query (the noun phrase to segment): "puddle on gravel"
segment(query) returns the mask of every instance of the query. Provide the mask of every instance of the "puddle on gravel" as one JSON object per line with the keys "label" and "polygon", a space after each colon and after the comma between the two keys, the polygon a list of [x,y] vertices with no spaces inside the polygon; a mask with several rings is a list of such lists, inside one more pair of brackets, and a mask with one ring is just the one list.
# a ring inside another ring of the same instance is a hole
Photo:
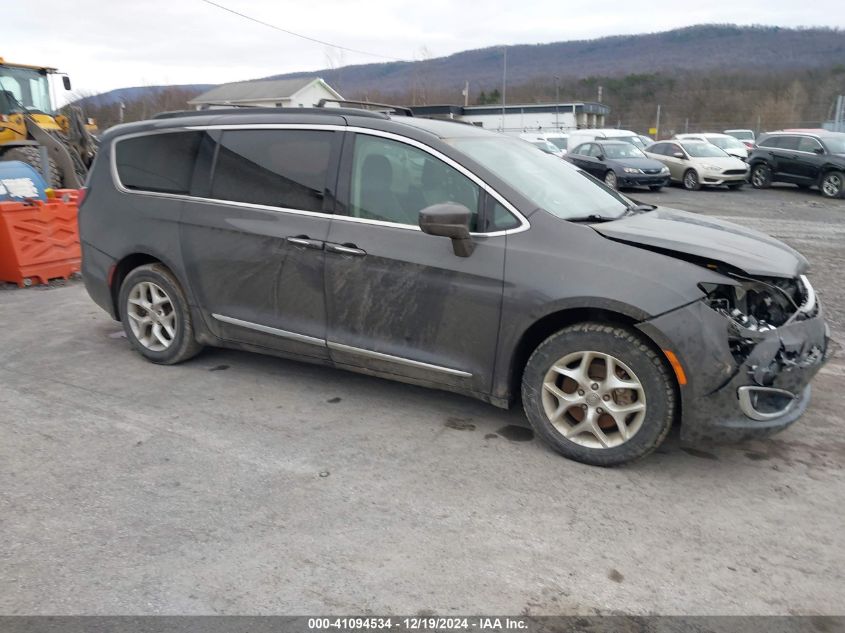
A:
{"label": "puddle on gravel", "polygon": [[497,430],[497,434],[511,441],[522,442],[531,440],[535,437],[532,428],[514,425],[506,425]]}

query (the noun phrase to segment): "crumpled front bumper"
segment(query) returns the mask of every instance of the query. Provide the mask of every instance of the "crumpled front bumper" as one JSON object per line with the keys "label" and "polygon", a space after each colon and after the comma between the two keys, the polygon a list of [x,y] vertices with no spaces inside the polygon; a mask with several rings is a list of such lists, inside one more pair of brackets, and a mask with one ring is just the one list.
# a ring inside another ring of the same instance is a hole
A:
{"label": "crumpled front bumper", "polygon": [[681,440],[691,442],[707,439],[731,441],[770,435],[784,429],[801,417],[809,405],[811,393],[810,382],[827,359],[830,348],[830,331],[823,318],[821,306],[813,317],[795,321],[774,330],[755,333],[754,343],[739,362],[732,353],[729,342],[729,319],[699,301],[642,323],[639,327],[657,341],[666,341],[681,363],[688,383],[681,387],[682,421]]}

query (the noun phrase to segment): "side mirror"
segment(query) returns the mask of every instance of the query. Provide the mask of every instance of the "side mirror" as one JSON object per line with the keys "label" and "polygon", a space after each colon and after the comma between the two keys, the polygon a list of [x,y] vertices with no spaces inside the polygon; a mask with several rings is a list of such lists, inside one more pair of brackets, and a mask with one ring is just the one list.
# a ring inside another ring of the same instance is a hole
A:
{"label": "side mirror", "polygon": [[465,206],[454,203],[443,203],[433,205],[422,209],[419,214],[419,225],[422,231],[430,235],[447,237],[452,240],[453,251],[456,256],[469,257],[475,248],[470,236],[469,226],[471,218],[471,211]]}
{"label": "side mirror", "polygon": [[63,86],[65,90],[70,91],[71,89],[71,83],[70,79],[67,75],[63,75],[62,80]]}
{"label": "side mirror", "polygon": [[815,154],[822,155],[826,152],[825,151],[823,148],[819,147],[813,149],[813,151]]}
{"label": "side mirror", "polygon": [[605,159],[605,155],[601,154],[600,154],[596,157],[598,161],[603,162]]}
{"label": "side mirror", "polygon": [[681,159],[685,159],[685,157],[684,153],[680,152],[674,152],[673,155],[676,158]]}

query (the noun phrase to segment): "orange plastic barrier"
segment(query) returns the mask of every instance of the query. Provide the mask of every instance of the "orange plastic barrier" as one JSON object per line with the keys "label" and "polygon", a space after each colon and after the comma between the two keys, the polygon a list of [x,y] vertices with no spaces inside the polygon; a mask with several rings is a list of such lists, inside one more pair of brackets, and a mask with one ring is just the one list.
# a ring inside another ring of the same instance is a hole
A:
{"label": "orange plastic barrier", "polygon": [[50,279],[61,278],[66,279],[81,269],[81,256],[77,220],[77,206],[78,192],[74,190],[56,190],[53,197],[44,202],[39,200],[19,202],[0,202],[0,280],[15,283],[20,287],[31,285],[35,283],[46,284]]}

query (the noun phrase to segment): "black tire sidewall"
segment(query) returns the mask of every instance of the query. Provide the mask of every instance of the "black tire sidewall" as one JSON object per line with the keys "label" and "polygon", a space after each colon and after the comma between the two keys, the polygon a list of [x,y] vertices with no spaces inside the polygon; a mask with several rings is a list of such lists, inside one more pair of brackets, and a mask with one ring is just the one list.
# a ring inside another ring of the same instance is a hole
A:
{"label": "black tire sidewall", "polygon": [[[537,348],[528,361],[523,375],[522,394],[524,411],[536,433],[553,448],[568,458],[591,465],[612,466],[639,459],[652,451],[660,445],[671,427],[676,404],[675,385],[662,360],[650,346],[632,331],[620,327],[595,323],[585,323],[565,329],[550,337]],[[629,366],[642,383],[646,396],[646,418],[638,432],[628,441],[617,447],[602,449],[585,447],[568,440],[549,422],[542,405],[542,384],[546,373],[553,363],[570,353],[588,350],[611,354]]]}
{"label": "black tire sidewall", "polygon": [[[122,324],[128,340],[134,349],[150,361],[159,364],[172,364],[180,362],[193,354],[188,350],[196,344],[193,340],[193,331],[190,314],[184,294],[175,278],[162,265],[146,265],[135,269],[128,274],[121,285],[118,303]],[[147,281],[160,285],[170,299],[177,315],[174,341],[167,349],[159,352],[148,349],[138,341],[131,329],[126,313],[129,292],[137,283]]]}

